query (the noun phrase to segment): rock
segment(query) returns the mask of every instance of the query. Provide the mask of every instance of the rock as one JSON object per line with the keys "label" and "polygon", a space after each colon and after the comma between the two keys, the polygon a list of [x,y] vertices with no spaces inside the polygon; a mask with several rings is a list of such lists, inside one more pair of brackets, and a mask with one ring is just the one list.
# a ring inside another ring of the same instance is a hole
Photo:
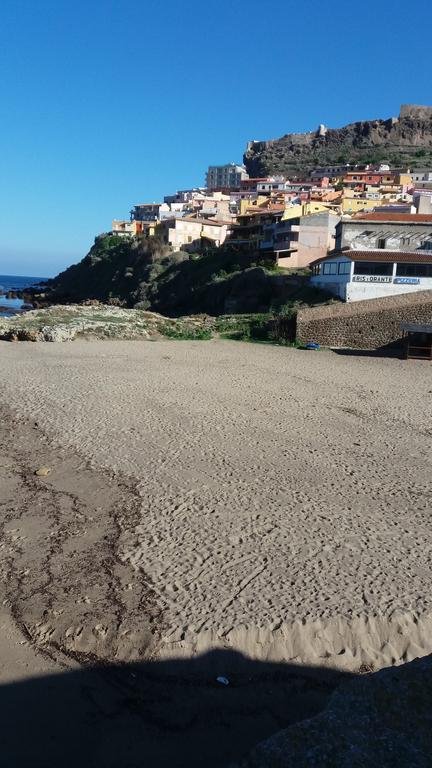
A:
{"label": "rock", "polygon": [[333,694],[326,709],[315,718],[297,723],[261,743],[240,763],[230,768],[376,768],[430,768],[432,761],[432,655],[397,667],[386,668],[378,672],[359,676],[341,684]]}
{"label": "rock", "polygon": [[40,477],[44,477],[48,476],[51,472],[51,468],[44,466],[41,467],[35,471],[35,475],[39,476]]}
{"label": "rock", "polygon": [[244,160],[249,175],[258,177],[273,174],[291,175],[297,173],[304,174],[306,169],[319,165],[336,165],[350,163],[381,162],[383,157],[408,167],[428,167],[432,157],[432,108],[407,105],[401,109],[400,119],[361,121],[333,130],[321,125],[317,131],[298,134],[288,134],[278,139],[266,141],[248,142]]}

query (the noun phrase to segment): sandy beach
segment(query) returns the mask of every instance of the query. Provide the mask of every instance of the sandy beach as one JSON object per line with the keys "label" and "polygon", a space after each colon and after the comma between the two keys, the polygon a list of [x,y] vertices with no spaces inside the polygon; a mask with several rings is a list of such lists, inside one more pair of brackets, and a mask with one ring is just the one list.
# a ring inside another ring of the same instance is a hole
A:
{"label": "sandy beach", "polygon": [[[219,341],[205,342],[75,342],[68,344],[0,344],[2,399],[20,424],[35,424],[52,454],[52,483],[79,471],[84,489],[92,487],[91,472],[102,470],[106,485],[93,500],[97,513],[70,537],[63,555],[57,555],[58,571],[75,550],[74,535],[83,551],[75,564],[87,586],[75,579],[74,597],[57,583],[50,600],[20,600],[21,619],[34,641],[41,646],[113,660],[188,657],[219,647],[239,651],[254,659],[323,665],[355,670],[402,662],[432,652],[432,599],[429,591],[432,538],[429,521],[432,420],[432,386],[430,364]],[[112,580],[91,578],[92,540],[111,542]],[[64,454],[71,450],[79,464],[68,471]]]}

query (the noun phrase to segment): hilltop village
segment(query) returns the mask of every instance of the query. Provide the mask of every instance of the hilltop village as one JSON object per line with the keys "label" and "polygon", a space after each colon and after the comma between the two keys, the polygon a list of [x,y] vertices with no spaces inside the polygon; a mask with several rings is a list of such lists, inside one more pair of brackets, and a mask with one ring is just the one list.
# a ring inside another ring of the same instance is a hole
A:
{"label": "hilltop village", "polygon": [[[430,290],[432,286],[432,163],[422,168],[422,158],[429,155],[419,144],[419,149],[411,153],[414,167],[387,162],[327,164],[305,168],[304,173],[278,174],[256,177],[249,174],[246,165],[233,163],[208,167],[205,186],[168,193],[161,202],[134,204],[129,220],[112,220],[112,234],[136,238],[155,238],[173,253],[200,255],[223,253],[240,254],[244,260],[249,254],[251,265],[265,263],[286,276],[302,276],[313,287],[340,301],[348,303],[388,298]],[[402,125],[409,131],[421,121],[422,127],[432,125],[432,108],[406,105],[401,108],[401,117],[392,119],[391,125]],[[325,126],[320,125],[313,140],[325,143],[328,134]],[[400,320],[418,319],[418,299],[414,316],[405,307]],[[245,156],[246,163],[252,147],[260,142],[250,142]],[[318,333],[323,344],[330,341],[325,335]],[[373,342],[361,336],[365,346]]]}
{"label": "hilltop village", "polygon": [[[112,234],[146,237],[156,236],[173,251],[201,253],[220,247],[234,251],[249,252],[288,271],[310,270],[312,282],[347,302],[407,292],[432,287],[432,168],[393,167],[388,164],[347,164],[313,167],[302,177],[270,176],[263,178],[251,178],[243,165],[231,164],[209,167],[206,176],[206,186],[179,191],[165,196],[163,202],[140,203],[133,206],[129,220],[112,220]],[[324,125],[317,132],[325,134]]]}

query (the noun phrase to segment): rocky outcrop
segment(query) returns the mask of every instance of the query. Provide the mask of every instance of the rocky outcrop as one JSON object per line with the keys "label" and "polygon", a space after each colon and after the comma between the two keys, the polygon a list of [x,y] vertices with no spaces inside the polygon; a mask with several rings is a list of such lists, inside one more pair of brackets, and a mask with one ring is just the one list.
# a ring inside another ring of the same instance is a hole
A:
{"label": "rocky outcrop", "polygon": [[304,172],[317,165],[370,162],[389,162],[395,165],[407,165],[411,167],[424,167],[432,163],[432,108],[409,105],[402,105],[400,118],[395,118],[356,122],[338,129],[324,129],[323,125],[316,131],[299,134],[288,134],[279,139],[269,141],[249,142],[244,158],[245,164],[250,175],[256,177],[277,173],[291,175]]}
{"label": "rocky outcrop", "polygon": [[374,768],[378,766],[382,768],[429,768],[431,764],[432,746],[432,656],[397,667],[387,668],[376,673],[363,675],[344,683],[334,692],[326,709],[315,718],[297,723],[260,744],[236,768]]}
{"label": "rocky outcrop", "polygon": [[96,339],[152,340],[167,336],[171,338],[206,338],[211,335],[212,319],[204,316],[172,319],[155,313],[137,309],[128,309],[100,304],[96,303],[86,305],[61,305],[48,308],[30,311],[18,317],[0,319],[0,339],[9,341],[56,342],[72,341],[77,338]]}

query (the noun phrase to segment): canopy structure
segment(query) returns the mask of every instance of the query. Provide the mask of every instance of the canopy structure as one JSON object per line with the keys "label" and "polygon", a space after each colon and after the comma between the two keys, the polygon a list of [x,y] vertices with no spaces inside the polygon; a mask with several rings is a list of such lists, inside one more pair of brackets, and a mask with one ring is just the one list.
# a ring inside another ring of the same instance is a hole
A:
{"label": "canopy structure", "polygon": [[405,348],[405,357],[408,359],[419,359],[432,360],[432,323],[421,324],[411,323],[401,323],[401,329],[403,333]]}

